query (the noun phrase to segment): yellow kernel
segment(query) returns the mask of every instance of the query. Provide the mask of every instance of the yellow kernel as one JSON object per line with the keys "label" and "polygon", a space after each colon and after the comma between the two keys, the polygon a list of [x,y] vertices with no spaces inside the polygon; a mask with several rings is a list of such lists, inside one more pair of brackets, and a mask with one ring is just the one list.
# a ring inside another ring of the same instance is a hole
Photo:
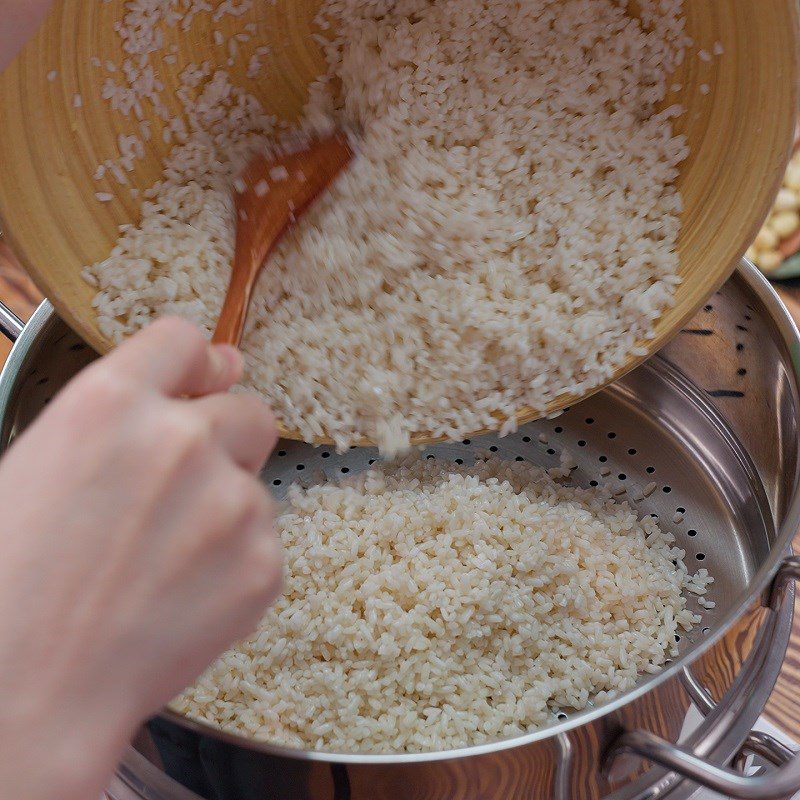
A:
{"label": "yellow kernel", "polygon": [[794,210],[800,207],[800,196],[795,192],[788,188],[785,187],[780,189],[777,195],[774,206],[774,211]]}
{"label": "yellow kernel", "polygon": [[784,185],[792,189],[800,189],[800,161],[793,159],[786,171],[784,182]]}
{"label": "yellow kernel", "polygon": [[753,244],[754,247],[759,250],[771,250],[776,248],[779,243],[780,239],[779,237],[770,226],[770,221],[761,230],[757,236]]}
{"label": "yellow kernel", "polygon": [[800,215],[794,211],[781,211],[773,215],[768,224],[770,228],[782,239],[786,238],[800,228]]}
{"label": "yellow kernel", "polygon": [[757,266],[767,273],[776,269],[781,265],[783,258],[779,252],[772,250],[759,253],[756,262]]}

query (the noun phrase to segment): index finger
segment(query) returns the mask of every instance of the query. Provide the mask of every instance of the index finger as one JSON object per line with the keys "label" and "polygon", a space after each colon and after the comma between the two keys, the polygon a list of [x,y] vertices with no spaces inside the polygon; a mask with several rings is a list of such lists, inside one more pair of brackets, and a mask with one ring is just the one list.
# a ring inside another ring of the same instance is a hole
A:
{"label": "index finger", "polygon": [[241,353],[230,345],[212,345],[198,327],[181,318],[163,318],[143,329],[117,348],[108,358],[109,365],[171,397],[198,397],[225,391],[240,379],[243,368]]}

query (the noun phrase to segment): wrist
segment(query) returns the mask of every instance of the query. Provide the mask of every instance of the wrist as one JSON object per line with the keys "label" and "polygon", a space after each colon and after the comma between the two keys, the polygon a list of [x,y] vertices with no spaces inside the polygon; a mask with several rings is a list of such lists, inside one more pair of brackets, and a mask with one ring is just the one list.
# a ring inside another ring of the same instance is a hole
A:
{"label": "wrist", "polygon": [[4,720],[5,733],[0,734],[0,780],[9,792],[8,796],[33,800],[52,800],[55,796],[61,800],[83,800],[99,797],[112,774],[117,761],[129,738],[131,729],[122,727],[112,709],[100,716],[88,709],[72,708],[72,702],[62,700],[58,704],[38,703],[19,703]]}

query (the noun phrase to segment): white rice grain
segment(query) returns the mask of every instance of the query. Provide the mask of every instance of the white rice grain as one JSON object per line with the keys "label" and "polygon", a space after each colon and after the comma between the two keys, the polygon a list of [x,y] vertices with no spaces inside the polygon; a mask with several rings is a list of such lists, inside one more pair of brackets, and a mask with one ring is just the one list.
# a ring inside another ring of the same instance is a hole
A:
{"label": "white rice grain", "polygon": [[[343,450],[359,435],[376,440],[386,452],[403,450],[416,430],[457,439],[482,427],[511,431],[522,406],[540,411],[567,393],[585,393],[603,382],[636,353],[676,294],[681,198],[673,183],[688,152],[685,139],[672,133],[670,113],[656,111],[686,47],[680,0],[646,0],[640,20],[631,19],[616,0],[586,2],[438,0],[414,9],[383,0],[323,0],[318,21],[329,37],[322,44],[328,70],[312,87],[298,134],[309,138],[337,127],[362,131],[357,160],[277,248],[258,288],[243,346],[247,359],[246,386],[264,395],[285,425],[308,439],[327,434]],[[227,280],[235,235],[230,186],[251,152],[276,147],[274,121],[251,95],[231,84],[224,71],[201,65],[183,75],[181,128],[161,134],[174,148],[165,163],[164,179],[149,191],[139,223],[124,230],[111,256],[86,270],[97,286],[98,321],[117,342],[162,313],[180,314],[212,330]],[[153,59],[164,46],[161,20],[183,24],[178,0],[163,0],[147,25],[133,3],[118,30],[129,58],[120,80],[105,83],[102,96],[124,115],[154,104],[168,120]],[[225,0],[212,10],[213,19],[244,13],[251,4]],[[176,291],[160,295],[166,277]],[[414,71],[397,67],[402,63],[421,65]]]}
{"label": "white rice grain", "polygon": [[276,166],[271,169],[269,174],[271,180],[275,182],[279,182],[287,180],[289,176],[288,169],[284,166]]}
{"label": "white rice grain", "polygon": [[653,673],[677,653],[674,635],[690,629],[701,620],[687,609],[685,592],[705,592],[710,579],[705,569],[690,577],[674,538],[649,517],[640,520],[629,504],[616,502],[604,490],[563,487],[530,463],[479,459],[473,468],[414,457],[382,469],[376,468],[339,483],[291,488],[277,525],[286,553],[285,592],[252,635],[223,656],[172,704],[177,711],[245,736],[293,746],[349,752],[428,751],[512,737],[551,723],[555,711],[600,703],[633,687],[642,673]]}

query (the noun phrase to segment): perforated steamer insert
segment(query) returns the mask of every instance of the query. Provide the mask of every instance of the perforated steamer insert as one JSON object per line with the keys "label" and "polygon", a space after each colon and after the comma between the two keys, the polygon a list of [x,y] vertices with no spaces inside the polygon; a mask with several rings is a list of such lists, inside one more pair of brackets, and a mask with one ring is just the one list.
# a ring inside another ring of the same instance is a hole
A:
{"label": "perforated steamer insert", "polygon": [[[470,465],[478,452],[487,451],[509,461],[525,461],[547,468],[560,466],[561,454],[565,449],[577,465],[568,480],[580,486],[610,485],[618,499],[630,501],[641,514],[656,517],[663,528],[674,533],[691,573],[705,566],[716,578],[706,599],[718,602],[712,611],[701,607],[692,595],[688,607],[703,615],[703,625],[684,636],[680,643],[682,652],[715,626],[720,614],[736,600],[754,575],[761,555],[769,549],[769,506],[750,459],[735,440],[719,440],[725,422],[709,408],[698,416],[696,390],[665,363],[645,367],[625,382],[551,420],[533,423],[502,439],[490,435],[454,444],[437,444],[420,451],[425,458]],[[314,483],[322,473],[331,481],[361,472],[379,461],[377,451],[355,448],[340,456],[331,448],[316,448],[283,441],[263,476],[279,500],[293,482]],[[703,443],[705,452],[697,452],[685,438],[679,424],[690,416],[697,417],[693,432]],[[658,410],[659,400],[670,394],[670,408]]]}
{"label": "perforated steamer insert", "polygon": [[[704,338],[731,342],[726,373],[705,392],[670,363],[668,354],[653,360],[616,385],[554,418],[533,423],[506,437],[487,436],[431,446],[421,451],[423,457],[457,464],[474,462],[476,452],[488,451],[504,459],[529,462],[547,468],[560,466],[561,453],[566,450],[576,464],[569,481],[580,486],[610,485],[618,498],[632,503],[642,516],[648,513],[675,536],[679,547],[686,551],[685,563],[691,573],[705,566],[716,579],[706,598],[717,604],[711,611],[699,605],[696,597],[690,596],[689,609],[703,616],[703,624],[681,638],[681,654],[707,634],[742,595],[770,548],[772,519],[770,507],[755,464],[712,401],[725,400],[724,405],[745,404],[759,364],[758,328],[748,307],[734,309],[730,300],[718,294],[705,308],[699,318],[681,332],[685,347],[702,351]],[[307,485],[320,479],[337,480],[367,469],[380,459],[376,450],[354,447],[341,456],[332,448],[315,448],[301,443],[282,441],[262,476],[278,500],[295,481]]]}
{"label": "perforated steamer insert", "polygon": [[[122,767],[121,785],[145,787],[166,777],[208,800],[247,800],[258,797],[352,800],[546,797],[646,797],[654,784],[674,793],[692,788],[661,770],[644,774],[640,759],[628,759],[609,772],[602,762],[623,731],[640,728],[719,757],[719,747],[737,750],[747,731],[729,745],[733,707],[744,715],[743,689],[757,672],[768,693],[773,678],[763,678],[765,651],[781,650],[778,632],[790,612],[782,596],[771,598],[776,611],[758,611],[770,601],[768,582],[781,563],[796,522],[798,381],[795,360],[800,349],[796,330],[763,280],[746,264],[666,350],[619,382],[553,419],[531,423],[503,440],[493,436],[430,446],[422,456],[469,464],[482,449],[512,461],[521,459],[547,468],[558,466],[565,449],[576,466],[569,480],[584,487],[610,483],[616,494],[674,534],[690,573],[705,567],[716,579],[705,597],[715,605],[709,609],[689,595],[689,607],[703,622],[679,639],[679,656],[658,675],[644,677],[630,694],[580,713],[555,715],[549,728],[515,740],[440,754],[365,756],[284,750],[218,733],[169,713],[141,734]],[[0,379],[2,442],[8,442],[32,420],[63,383],[94,356],[46,306],[32,320]],[[344,477],[368,468],[379,458],[375,451],[357,448],[338,455],[334,449],[281,440],[262,477],[279,500],[291,483]],[[705,720],[694,732],[682,730],[690,703],[705,703]],[[484,775],[510,772],[515,778],[502,790],[485,782]],[[187,760],[197,761],[190,780],[174,766]],[[164,762],[164,747],[183,754],[171,767]],[[151,790],[151,798],[187,797]],[[240,780],[243,769],[250,777],[246,786]]]}

